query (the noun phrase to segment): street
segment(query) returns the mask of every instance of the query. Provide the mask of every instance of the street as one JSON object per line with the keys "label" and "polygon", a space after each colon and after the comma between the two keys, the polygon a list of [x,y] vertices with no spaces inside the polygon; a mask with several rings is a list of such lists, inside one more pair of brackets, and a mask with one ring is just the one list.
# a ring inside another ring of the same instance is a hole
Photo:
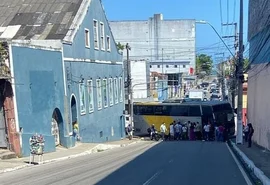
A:
{"label": "street", "polygon": [[248,185],[245,179],[234,160],[225,143],[193,141],[165,142],[158,143],[156,142],[145,141],[131,145],[127,147],[110,150],[86,156],[53,163],[36,166],[0,175],[0,185],[27,185],[31,184],[48,185],[66,185],[70,184],[89,185],[94,184],[103,185],[146,185],[150,184],[161,185],[166,184],[171,185],[175,184],[192,185]]}

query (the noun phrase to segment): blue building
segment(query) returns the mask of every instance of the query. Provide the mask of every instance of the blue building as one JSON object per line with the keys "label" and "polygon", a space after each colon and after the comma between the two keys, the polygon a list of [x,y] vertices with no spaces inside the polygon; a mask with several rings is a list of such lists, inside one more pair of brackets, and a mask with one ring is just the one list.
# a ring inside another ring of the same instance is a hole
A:
{"label": "blue building", "polygon": [[[124,109],[122,56],[119,52],[109,26],[100,0],[64,0],[62,1],[34,2],[28,3],[18,0],[15,8],[6,4],[0,9],[10,10],[12,13],[0,20],[0,38],[7,42],[9,56],[5,63],[10,68],[11,78],[7,79],[13,91],[12,96],[14,111],[13,121],[4,124],[8,129],[10,124],[16,133],[16,139],[7,139],[7,147],[14,151],[19,141],[20,153],[24,156],[29,155],[29,138],[34,134],[42,134],[45,138],[45,152],[53,152],[59,144],[65,147],[74,147],[77,138],[82,142],[102,142],[118,140],[124,136],[124,124],[122,115]],[[78,134],[74,136],[74,123],[79,127]]]}

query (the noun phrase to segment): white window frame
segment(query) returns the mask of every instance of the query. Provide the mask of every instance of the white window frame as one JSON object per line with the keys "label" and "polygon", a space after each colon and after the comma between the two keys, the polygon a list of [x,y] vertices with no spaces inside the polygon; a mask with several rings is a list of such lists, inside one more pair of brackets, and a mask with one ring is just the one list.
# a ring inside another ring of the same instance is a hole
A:
{"label": "white window frame", "polygon": [[[85,87],[85,86],[84,82],[80,82],[82,83],[79,83],[79,93],[80,103],[79,101],[80,105],[80,113],[81,115],[85,115],[86,113],[86,99],[85,94],[86,96],[85,90],[86,92]],[[82,94],[84,97],[84,102],[82,102]],[[84,107],[82,110],[82,103],[84,103]],[[81,85],[83,87],[81,91]]]}
{"label": "white window frame", "polygon": [[[85,46],[86,48],[90,48],[90,33],[89,29],[85,28],[84,33],[85,42]],[[88,41],[88,46],[87,44]],[[86,39],[86,37],[87,37],[87,38]]]}
{"label": "white window frame", "polygon": [[[93,88],[94,90],[93,85],[93,80],[87,80],[87,87],[88,97],[88,101],[89,105],[88,104],[89,109],[89,113],[93,113],[94,111],[94,97]],[[90,97],[91,95],[91,102],[90,100],[89,96]],[[92,109],[90,106],[90,105],[92,105]],[[91,91],[90,93],[90,89],[91,87]]]}
{"label": "white window frame", "polygon": [[116,78],[114,78],[114,94],[115,104],[118,104],[119,100],[119,90],[118,79]]}
{"label": "white window frame", "polygon": [[109,95],[109,102],[110,106],[113,106],[114,104],[114,93],[113,84],[114,82],[112,78],[109,78],[109,84],[108,82],[109,86],[109,91],[108,89]]}
{"label": "white window frame", "polygon": [[[98,50],[99,50],[99,22],[97,20],[93,19],[93,28],[94,34],[93,32],[94,40],[94,48]],[[96,21],[96,25],[95,27],[95,23]],[[96,36],[95,38],[95,34],[96,32]],[[97,47],[96,45],[97,42]]]}
{"label": "white window frame", "polygon": [[[109,103],[108,98],[108,86],[107,82],[108,84],[107,79],[103,79],[102,82],[102,87],[103,95],[102,93],[103,97],[102,95],[104,106],[104,108],[107,108]],[[104,89],[106,89],[106,92],[104,92]],[[106,98],[105,100],[105,96],[106,94]],[[105,86],[104,84],[105,81]]]}
{"label": "white window frame", "polygon": [[103,22],[100,22],[100,32],[101,46],[101,50],[105,51],[105,41],[106,43],[105,36],[105,26]]}
{"label": "white window frame", "polygon": [[123,82],[122,77],[119,77],[118,88],[119,86],[119,93],[118,91],[119,95],[119,102],[123,102]]}
{"label": "white window frame", "polygon": [[[106,41],[107,51],[110,52],[111,50],[111,42],[110,37],[108,34],[106,37]],[[108,41],[108,39],[109,39],[109,40]]]}
{"label": "white window frame", "polygon": [[[96,79],[96,85],[97,99],[97,104],[98,110],[101,110],[102,108],[102,99],[103,99],[102,95],[102,91],[101,87],[102,89],[101,85],[102,87],[101,83],[101,79]],[[99,105],[99,98],[100,100],[100,108]],[[98,80],[100,82],[98,86]],[[99,96],[100,93],[100,98]]]}

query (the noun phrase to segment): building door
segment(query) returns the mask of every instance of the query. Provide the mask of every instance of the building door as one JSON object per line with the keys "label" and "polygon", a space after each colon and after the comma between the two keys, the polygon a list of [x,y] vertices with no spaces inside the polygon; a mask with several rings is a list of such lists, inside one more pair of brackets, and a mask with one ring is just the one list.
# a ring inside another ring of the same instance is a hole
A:
{"label": "building door", "polygon": [[4,111],[2,99],[1,97],[0,104],[0,147],[2,148],[6,148],[7,146],[6,135],[6,131]]}

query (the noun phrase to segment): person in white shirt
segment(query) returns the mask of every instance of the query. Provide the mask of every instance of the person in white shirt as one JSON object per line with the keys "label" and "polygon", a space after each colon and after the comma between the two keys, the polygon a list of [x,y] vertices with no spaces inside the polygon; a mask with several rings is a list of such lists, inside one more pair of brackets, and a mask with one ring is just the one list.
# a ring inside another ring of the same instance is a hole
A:
{"label": "person in white shirt", "polygon": [[209,139],[210,125],[209,123],[208,124],[204,126],[205,138],[208,142]]}
{"label": "person in white shirt", "polygon": [[164,121],[160,127],[160,131],[162,136],[162,140],[164,140],[165,136],[165,131],[166,133],[167,129],[165,124]]}
{"label": "person in white shirt", "polygon": [[187,129],[186,122],[182,127],[182,139],[185,140],[186,140],[188,136],[187,133]]}

